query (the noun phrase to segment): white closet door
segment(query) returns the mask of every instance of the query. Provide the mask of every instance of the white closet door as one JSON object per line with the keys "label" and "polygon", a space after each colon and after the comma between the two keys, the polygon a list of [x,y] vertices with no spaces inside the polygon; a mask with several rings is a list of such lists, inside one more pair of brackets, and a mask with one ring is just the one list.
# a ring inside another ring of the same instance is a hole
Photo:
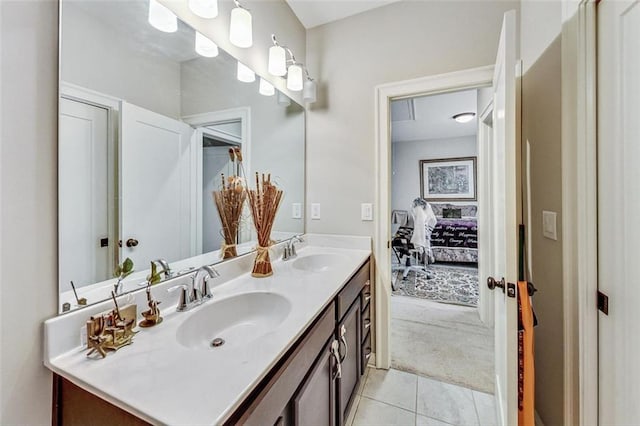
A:
{"label": "white closet door", "polygon": [[[492,164],[493,164],[491,212],[493,220],[492,226],[491,257],[494,261],[492,275],[498,280],[504,277],[507,283],[518,283],[518,230],[520,206],[519,191],[520,193],[519,174],[520,155],[518,147],[516,112],[517,108],[516,83],[516,18],[514,10],[505,14],[499,44],[493,80],[494,103]],[[514,291],[515,297],[509,297],[508,293],[496,288],[494,292],[494,306],[496,389],[496,400],[499,413],[499,424],[504,425],[517,425],[518,421],[518,349],[517,286]],[[482,285],[487,285],[483,279]]]}
{"label": "white closet door", "polygon": [[219,250],[223,241],[222,226],[213,196],[213,190],[219,190],[222,186],[222,174],[229,176],[233,171],[230,165],[229,146],[212,146],[203,149],[203,182],[202,203],[203,209],[202,222],[203,220],[202,229],[203,253]]}
{"label": "white closet door", "polygon": [[[608,315],[599,312],[599,424],[604,425],[637,425],[640,419],[640,324],[637,314],[640,303],[640,281],[637,266],[640,260],[640,228],[638,224],[640,203],[640,1],[604,0],[597,5],[598,45],[597,93],[598,169],[598,289],[609,297]],[[582,419],[587,424],[594,419]]]}
{"label": "white closet door", "polygon": [[[192,256],[195,245],[192,234],[195,185],[195,172],[192,162],[193,149],[192,138],[193,129],[186,124],[122,101],[120,113],[121,124],[119,157],[120,165],[120,237],[122,241],[121,260],[127,257],[132,259],[137,270],[148,269],[151,261],[160,257],[170,262]],[[127,246],[127,241],[134,239],[138,244],[134,247]]]}
{"label": "white closet door", "polygon": [[110,251],[114,242],[109,240],[109,246],[101,247],[101,239],[109,238],[108,189],[108,113],[106,109],[63,98],[60,102],[59,161],[58,189],[59,193],[59,273],[61,291],[70,290],[69,283],[72,279],[77,287],[108,279],[111,275]]}

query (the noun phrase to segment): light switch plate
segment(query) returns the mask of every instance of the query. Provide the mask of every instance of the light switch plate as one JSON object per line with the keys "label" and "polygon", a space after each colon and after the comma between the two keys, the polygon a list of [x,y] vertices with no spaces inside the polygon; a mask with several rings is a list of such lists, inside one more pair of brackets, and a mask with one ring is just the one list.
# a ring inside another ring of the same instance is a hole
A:
{"label": "light switch plate", "polygon": [[371,203],[362,203],[361,206],[361,220],[364,221],[372,221],[373,219],[373,208]]}
{"label": "light switch plate", "polygon": [[320,204],[318,203],[312,203],[311,206],[311,219],[314,220],[319,220],[321,217],[321,213]]}
{"label": "light switch plate", "polygon": [[543,225],[543,236],[553,240],[557,240],[557,213],[549,211],[542,211]]}
{"label": "light switch plate", "polygon": [[302,207],[301,203],[292,203],[292,218],[295,219],[301,219],[302,217]]}

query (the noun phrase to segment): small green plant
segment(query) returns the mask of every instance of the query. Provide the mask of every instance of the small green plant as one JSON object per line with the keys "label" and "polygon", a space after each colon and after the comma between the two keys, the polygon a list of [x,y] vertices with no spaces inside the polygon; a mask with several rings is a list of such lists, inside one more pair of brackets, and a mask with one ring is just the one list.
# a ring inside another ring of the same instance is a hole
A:
{"label": "small green plant", "polygon": [[153,285],[160,282],[162,279],[161,275],[162,271],[158,272],[156,263],[152,262],[151,263],[151,271],[150,275],[147,276],[147,280],[151,286],[152,285]]}
{"label": "small green plant", "polygon": [[113,277],[118,278],[119,282],[131,274],[134,270],[134,264],[131,259],[127,257],[122,264],[118,264],[114,271]]}

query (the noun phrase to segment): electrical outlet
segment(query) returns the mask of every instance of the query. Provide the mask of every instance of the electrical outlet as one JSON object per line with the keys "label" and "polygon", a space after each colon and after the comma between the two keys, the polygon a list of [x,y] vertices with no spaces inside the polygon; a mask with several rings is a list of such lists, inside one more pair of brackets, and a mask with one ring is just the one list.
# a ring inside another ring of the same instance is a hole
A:
{"label": "electrical outlet", "polygon": [[372,221],[373,219],[373,208],[371,203],[362,203],[361,206],[361,220],[364,221]]}
{"label": "electrical outlet", "polygon": [[320,204],[318,203],[312,203],[311,206],[311,219],[314,220],[319,220],[321,217],[321,213]]}
{"label": "electrical outlet", "polygon": [[295,219],[301,219],[302,217],[302,207],[301,203],[292,203],[292,218]]}

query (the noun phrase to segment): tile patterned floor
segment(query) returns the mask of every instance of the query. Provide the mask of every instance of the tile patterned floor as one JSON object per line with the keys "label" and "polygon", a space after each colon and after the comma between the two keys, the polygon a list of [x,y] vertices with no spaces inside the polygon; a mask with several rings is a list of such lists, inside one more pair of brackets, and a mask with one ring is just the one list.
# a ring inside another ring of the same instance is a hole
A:
{"label": "tile patterned floor", "polygon": [[497,424],[493,395],[481,392],[394,369],[380,370],[368,368],[361,381],[345,426],[430,426],[473,425],[488,426]]}

